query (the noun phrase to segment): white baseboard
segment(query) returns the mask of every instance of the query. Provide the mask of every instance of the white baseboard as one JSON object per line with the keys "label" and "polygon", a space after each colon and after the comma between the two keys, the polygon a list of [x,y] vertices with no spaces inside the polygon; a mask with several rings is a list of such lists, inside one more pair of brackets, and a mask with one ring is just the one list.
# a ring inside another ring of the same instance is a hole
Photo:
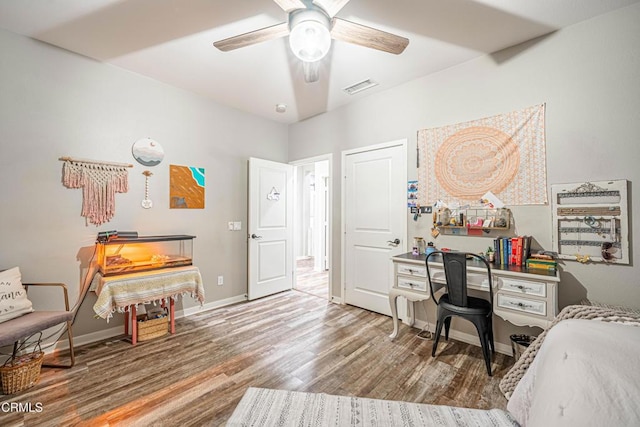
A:
{"label": "white baseboard", "polygon": [[[123,334],[123,326],[119,324],[119,326],[73,337],[74,348],[84,345],[111,338]],[[67,350],[69,346],[68,338],[66,330],[60,336],[56,342],[43,342],[42,347],[45,354],[50,354],[58,351]]]}
{"label": "white baseboard", "polygon": [[[114,337],[120,335],[124,334],[123,325],[119,325],[119,326],[91,333],[78,336],[73,338],[74,347],[80,346],[103,340]],[[68,349],[68,340],[64,338],[66,338],[66,332],[60,338],[55,348],[59,350],[64,350]]]}
{"label": "white baseboard", "polygon": [[[481,345],[478,335],[470,334],[450,329],[449,337],[453,339],[480,347]],[[495,341],[494,342],[496,352],[509,356],[513,356],[513,354],[511,346]],[[414,326],[418,328],[424,328],[427,322],[420,320],[416,320]],[[435,324],[429,323],[429,329],[431,332],[435,332]],[[441,340],[445,339],[444,338],[444,329],[442,332]]]}
{"label": "white baseboard", "polygon": [[[247,295],[245,294],[221,300],[214,301],[203,305],[189,308],[182,310],[175,311],[175,318],[177,319],[190,316],[201,312],[218,308],[241,302],[247,301]],[[122,325],[110,328],[87,334],[76,336],[73,337],[74,347],[76,347],[111,338],[116,336],[123,335],[124,331]],[[65,331],[55,344],[50,342],[41,344],[46,354],[54,353],[54,351],[65,350],[69,348],[67,336]]]}
{"label": "white baseboard", "polygon": [[215,301],[199,306],[189,308],[182,310],[176,312],[176,318],[187,317],[201,312],[218,308],[230,305],[241,302],[247,301],[248,299],[246,294],[242,294],[237,296]]}

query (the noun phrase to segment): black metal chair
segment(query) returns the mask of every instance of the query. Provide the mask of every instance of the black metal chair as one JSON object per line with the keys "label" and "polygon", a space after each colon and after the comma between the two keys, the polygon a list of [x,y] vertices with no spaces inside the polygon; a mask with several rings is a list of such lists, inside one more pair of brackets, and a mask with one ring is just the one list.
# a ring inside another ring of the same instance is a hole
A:
{"label": "black metal chair", "polygon": [[[493,294],[490,264],[483,258],[473,253],[436,251],[429,254],[426,258],[427,277],[429,281],[430,293],[433,300],[437,305],[437,319],[435,337],[431,356],[435,357],[438,342],[444,324],[445,330],[445,337],[448,341],[451,321],[452,316],[458,316],[470,321],[475,325],[480,341],[488,375],[492,377],[491,366],[491,355],[495,353],[492,323],[493,301]],[[476,260],[475,264],[486,268],[489,287],[490,300],[468,296],[467,291],[467,259]],[[445,293],[438,299],[436,298],[433,280],[431,276],[430,265],[436,257],[441,257],[445,274]]]}

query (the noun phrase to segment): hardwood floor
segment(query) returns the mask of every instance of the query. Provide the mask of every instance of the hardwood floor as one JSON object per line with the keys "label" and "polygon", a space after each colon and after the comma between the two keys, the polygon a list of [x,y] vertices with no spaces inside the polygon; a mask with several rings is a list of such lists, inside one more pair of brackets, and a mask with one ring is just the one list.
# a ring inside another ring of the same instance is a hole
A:
{"label": "hardwood floor", "polygon": [[296,260],[296,283],[294,284],[294,288],[299,291],[311,294],[329,300],[328,289],[328,271],[314,271],[314,257],[307,258]]}
{"label": "hardwood floor", "polygon": [[512,357],[496,354],[493,363],[494,377],[487,376],[479,347],[442,339],[436,359],[431,357],[432,341],[416,338],[417,330],[401,324],[400,335],[394,342],[387,338],[392,329],[390,318],[353,307],[337,305],[310,294],[294,290],[257,300],[200,313],[176,322],[177,333],[133,346],[123,337],[77,348],[76,367],[68,370],[44,368],[38,385],[14,396],[0,395],[0,406],[10,402],[42,404],[41,412],[0,412],[0,426],[95,426],[130,425],[185,426],[223,425],[246,390],[250,386],[480,408],[505,408],[506,402],[498,389],[498,382],[513,363]]}

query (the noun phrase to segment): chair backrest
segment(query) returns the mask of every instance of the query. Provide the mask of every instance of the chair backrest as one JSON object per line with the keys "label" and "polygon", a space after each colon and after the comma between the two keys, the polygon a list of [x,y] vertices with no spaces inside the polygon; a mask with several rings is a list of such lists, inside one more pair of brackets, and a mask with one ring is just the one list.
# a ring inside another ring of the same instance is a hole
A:
{"label": "chair backrest", "polygon": [[450,303],[462,307],[468,307],[467,276],[467,259],[474,259],[478,261],[486,267],[490,298],[489,302],[493,303],[493,293],[490,266],[488,262],[482,257],[474,253],[456,252],[449,252],[435,251],[426,256],[426,261],[427,277],[429,282],[432,299],[437,303],[430,268],[430,261],[433,262],[438,253],[441,258],[444,267],[445,277],[445,287]]}

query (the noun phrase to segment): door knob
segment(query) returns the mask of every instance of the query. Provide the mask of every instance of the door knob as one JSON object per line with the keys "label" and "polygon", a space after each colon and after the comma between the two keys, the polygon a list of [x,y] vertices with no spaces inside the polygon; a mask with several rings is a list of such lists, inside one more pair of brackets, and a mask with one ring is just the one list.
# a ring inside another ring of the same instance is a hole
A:
{"label": "door knob", "polygon": [[263,236],[259,236],[254,233],[250,235],[251,239],[261,239],[262,237]]}
{"label": "door knob", "polygon": [[396,239],[392,241],[390,240],[386,242],[390,245],[396,246],[400,244],[400,239],[396,238]]}

